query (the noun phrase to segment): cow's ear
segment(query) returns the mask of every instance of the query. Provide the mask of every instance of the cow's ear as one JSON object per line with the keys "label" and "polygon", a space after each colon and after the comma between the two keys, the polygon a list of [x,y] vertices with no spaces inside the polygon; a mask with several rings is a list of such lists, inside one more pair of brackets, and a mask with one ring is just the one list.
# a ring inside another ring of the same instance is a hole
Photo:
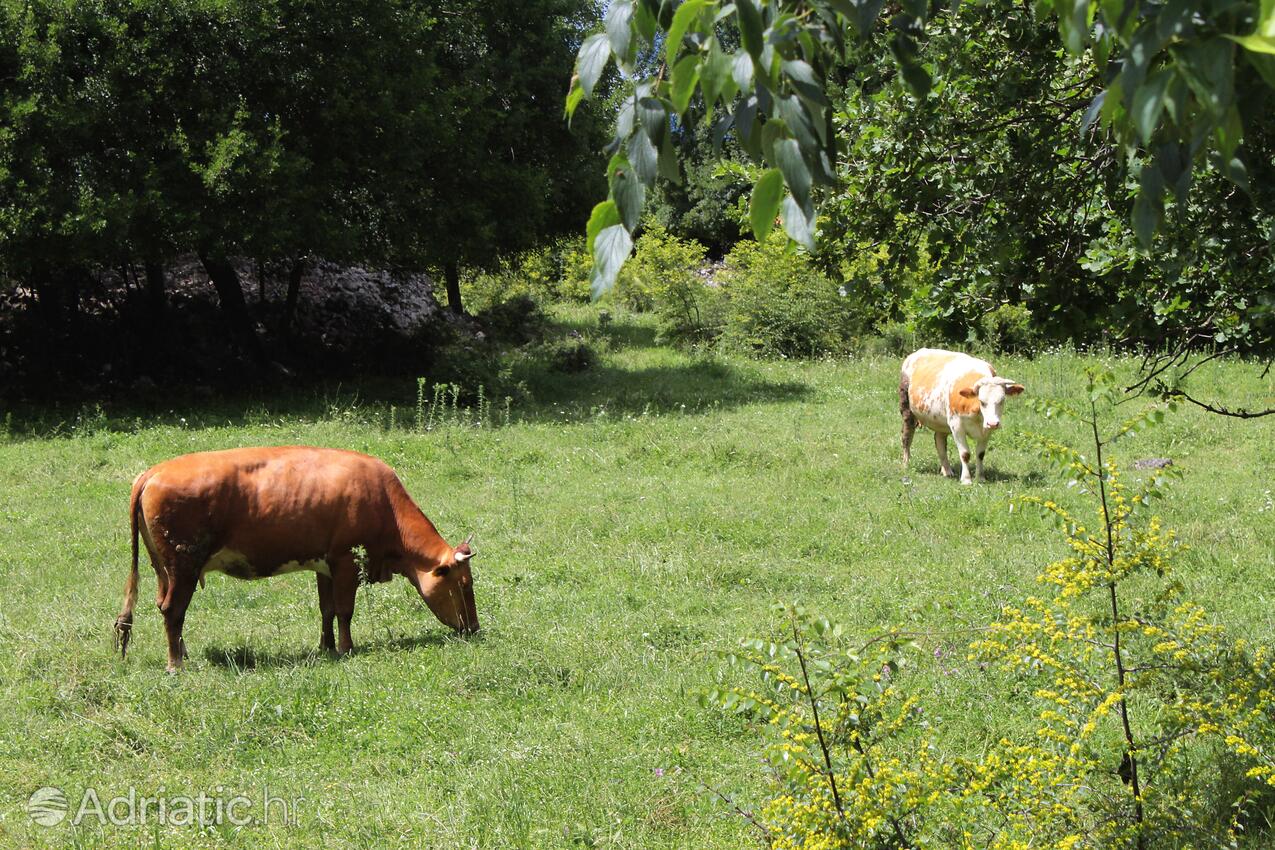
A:
{"label": "cow's ear", "polygon": [[972,387],[964,387],[957,391],[959,395],[966,398],[974,398],[978,396],[977,390]]}
{"label": "cow's ear", "polygon": [[444,564],[434,568],[432,572],[437,577],[441,578],[446,577],[449,573],[451,568],[450,565]]}
{"label": "cow's ear", "polygon": [[1022,384],[1014,383],[1006,387],[1006,393],[1009,395],[1017,395],[1023,393],[1025,388]]}

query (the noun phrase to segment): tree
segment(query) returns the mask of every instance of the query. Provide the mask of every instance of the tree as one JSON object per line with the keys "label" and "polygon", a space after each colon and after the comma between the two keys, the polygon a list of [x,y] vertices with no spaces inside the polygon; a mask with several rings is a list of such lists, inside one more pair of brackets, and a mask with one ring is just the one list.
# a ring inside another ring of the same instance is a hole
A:
{"label": "tree", "polygon": [[[612,163],[607,167],[611,197],[592,213],[587,238],[595,257],[595,289],[609,288],[628,253],[645,191],[660,170],[675,171],[675,152],[666,142],[671,119],[691,124],[718,120],[735,131],[748,153],[766,166],[754,187],[750,215],[755,235],[763,237],[779,212],[790,238],[812,248],[816,231],[812,187],[835,184],[839,144],[828,95],[830,74],[844,65],[856,42],[875,40],[884,0],[742,0],[726,6],[714,0],[612,0],[605,14],[605,30],[582,43],[565,108],[570,115],[594,90],[613,57],[631,93],[617,119]],[[1168,197],[1185,203],[1197,163],[1214,157],[1222,174],[1242,188],[1249,184],[1240,151],[1245,126],[1269,111],[1269,88],[1275,81],[1275,0],[1263,0],[1261,7],[1224,0],[1193,0],[1164,4],[1150,0],[1042,0],[1034,6],[1038,15],[1056,14],[1058,31],[1068,52],[1092,63],[1103,86],[1080,116],[1081,129],[1100,125],[1138,172],[1139,185],[1130,219],[1142,246],[1150,245]],[[928,21],[946,22],[944,7],[917,0],[905,0],[889,21],[889,46],[904,84],[921,101],[931,92],[932,77],[920,54]],[[658,58],[645,70],[638,61],[654,52]],[[737,39],[742,49],[732,52],[723,46]],[[701,108],[689,110],[697,93]]]}
{"label": "tree", "polygon": [[189,251],[202,257],[240,347],[260,362],[267,357],[249,316],[232,256],[261,258],[290,267],[289,313],[305,257],[409,268],[444,267],[454,285],[459,265],[486,265],[577,222],[601,184],[593,154],[599,139],[570,134],[558,118],[561,79],[568,71],[585,17],[581,0],[416,3],[405,0],[359,0],[334,6],[295,0],[71,3],[0,1],[0,276],[33,284],[52,313],[91,269],[143,262],[156,315],[163,302],[163,264]]}

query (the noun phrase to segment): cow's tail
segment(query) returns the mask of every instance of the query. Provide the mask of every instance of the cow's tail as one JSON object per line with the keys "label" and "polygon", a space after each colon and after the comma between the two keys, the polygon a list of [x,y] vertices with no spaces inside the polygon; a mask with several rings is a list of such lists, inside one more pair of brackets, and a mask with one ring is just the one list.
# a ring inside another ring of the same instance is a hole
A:
{"label": "cow's tail", "polygon": [[118,647],[121,653],[121,658],[125,658],[133,624],[133,612],[138,593],[139,571],[139,521],[141,513],[141,496],[150,474],[144,473],[134,481],[130,498],[131,567],[126,583],[123,607],[115,622],[115,628]]}
{"label": "cow's tail", "polygon": [[903,459],[905,467],[909,462],[910,458],[910,448],[915,431],[919,423],[910,405],[910,376],[905,369],[901,374],[899,390],[899,404],[902,421],[902,437]]}

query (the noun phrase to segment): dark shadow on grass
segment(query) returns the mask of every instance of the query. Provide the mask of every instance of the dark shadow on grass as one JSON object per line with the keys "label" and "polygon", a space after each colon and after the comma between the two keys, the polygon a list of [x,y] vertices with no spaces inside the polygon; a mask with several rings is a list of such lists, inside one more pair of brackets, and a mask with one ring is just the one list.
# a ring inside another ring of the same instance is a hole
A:
{"label": "dark shadow on grass", "polygon": [[704,359],[672,365],[633,369],[604,365],[574,374],[538,369],[525,374],[524,379],[536,402],[530,409],[518,412],[517,418],[525,420],[576,418],[591,418],[603,411],[612,416],[645,415],[678,415],[734,408],[749,404],[799,401],[812,395],[810,388],[801,382],[765,380],[723,361]]}
{"label": "dark shadow on grass", "polygon": [[[125,393],[108,398],[23,403],[7,409],[0,439],[21,440],[133,432],[140,428],[164,425],[189,430],[242,427],[288,420],[304,421],[351,420],[388,427],[393,407],[396,428],[411,427],[418,399],[417,376],[366,376],[303,380],[244,386],[234,390],[176,383],[141,394]],[[603,363],[576,373],[556,370],[551,359],[534,346],[522,351],[507,351],[500,356],[513,372],[507,387],[484,386],[485,396],[497,411],[505,394],[511,396],[510,415],[514,421],[592,420],[604,411],[607,416],[678,415],[734,408],[750,404],[798,401],[811,396],[811,389],[802,382],[767,380],[746,365],[707,357],[656,354],[655,359],[669,362],[634,369]],[[553,319],[550,339],[582,330],[595,339],[604,336],[611,351],[638,350],[666,351],[656,346],[653,326],[618,319],[601,332],[593,320]],[[462,407],[472,406],[479,388],[477,378],[472,386],[463,386]],[[428,383],[436,378],[423,363],[421,375]]]}
{"label": "dark shadow on grass", "polygon": [[[294,667],[339,661],[341,657],[317,647],[273,650],[264,650],[244,645],[231,646],[209,646],[202,651],[203,658],[212,665],[231,670],[251,670],[267,668]],[[482,633],[461,638],[441,629],[430,629],[419,634],[384,638],[373,637],[355,645],[353,655],[374,655],[388,652],[422,649],[435,649],[454,641],[474,642],[482,640]]]}
{"label": "dark shadow on grass", "polygon": [[606,339],[613,350],[656,347],[656,328],[648,324],[641,324],[619,319],[602,328],[595,317],[580,319],[556,317],[549,320],[548,324],[552,335],[564,336],[571,333],[590,334]]}
{"label": "dark shadow on grass", "polygon": [[[1024,472],[1020,472],[987,466],[984,470],[984,484],[993,484],[1007,482],[1028,486],[1038,486],[1044,484],[1050,477],[1038,470],[1031,470]],[[932,477],[936,479],[944,480],[936,463],[932,468],[921,467],[904,476],[915,484],[920,479]],[[959,486],[959,466],[954,465],[955,476],[948,479],[952,484]],[[977,481],[971,486],[979,486]]]}

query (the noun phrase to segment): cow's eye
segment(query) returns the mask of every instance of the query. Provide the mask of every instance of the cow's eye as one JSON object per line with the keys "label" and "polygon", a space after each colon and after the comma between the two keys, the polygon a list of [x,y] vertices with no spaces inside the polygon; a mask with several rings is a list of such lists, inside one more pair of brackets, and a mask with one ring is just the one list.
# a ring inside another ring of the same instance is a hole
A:
{"label": "cow's eye", "polygon": [[441,578],[447,576],[450,571],[450,566],[446,565],[440,565],[433,570],[434,575]]}

